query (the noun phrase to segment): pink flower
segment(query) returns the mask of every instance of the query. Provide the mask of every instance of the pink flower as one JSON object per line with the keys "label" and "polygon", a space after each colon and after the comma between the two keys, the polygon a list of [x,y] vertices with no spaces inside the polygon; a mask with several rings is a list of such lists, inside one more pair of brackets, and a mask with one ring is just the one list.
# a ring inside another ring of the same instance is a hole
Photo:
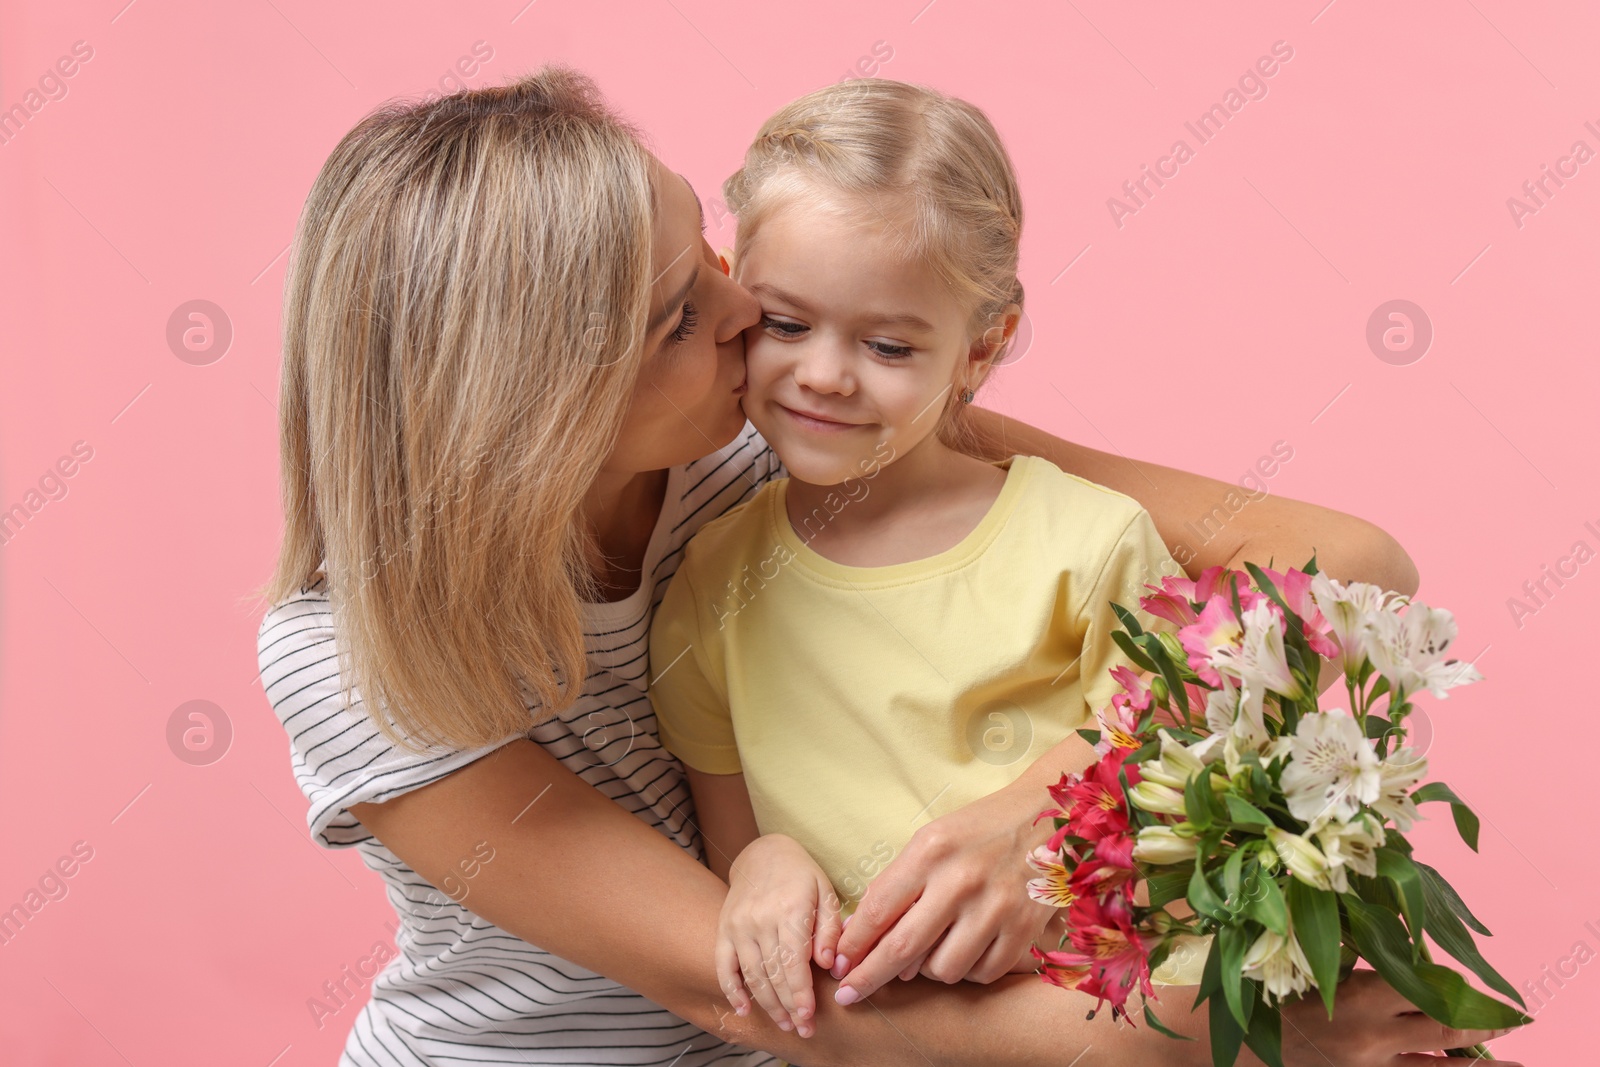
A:
{"label": "pink flower", "polygon": [[1312,650],[1329,659],[1337,659],[1341,654],[1340,644],[1333,638],[1333,626],[1322,614],[1311,592],[1313,577],[1294,568],[1282,573],[1263,567],[1263,572],[1275,585],[1287,606],[1303,623],[1305,637]]}
{"label": "pink flower", "polygon": [[1221,597],[1214,597],[1206,603],[1196,622],[1179,630],[1178,639],[1188,658],[1189,665],[1203,681],[1214,687],[1221,687],[1221,678],[1213,664],[1218,650],[1231,650],[1239,645],[1243,636],[1243,627],[1233,611],[1231,603]]}
{"label": "pink flower", "polygon": [[1137,674],[1122,665],[1110,672],[1126,691],[1113,695],[1110,708],[1103,708],[1096,713],[1101,735],[1094,749],[1097,756],[1103,757],[1114,748],[1138,749],[1143,742],[1138,735],[1141,715],[1151,704],[1151,692]]}

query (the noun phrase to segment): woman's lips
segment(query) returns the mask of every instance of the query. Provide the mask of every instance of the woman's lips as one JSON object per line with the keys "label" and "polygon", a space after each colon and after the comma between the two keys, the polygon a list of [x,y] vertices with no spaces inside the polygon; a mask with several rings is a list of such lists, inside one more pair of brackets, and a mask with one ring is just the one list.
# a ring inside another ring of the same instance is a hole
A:
{"label": "woman's lips", "polygon": [[836,433],[858,428],[863,424],[849,423],[793,409],[781,404],[775,404],[801,427],[815,432],[828,433]]}

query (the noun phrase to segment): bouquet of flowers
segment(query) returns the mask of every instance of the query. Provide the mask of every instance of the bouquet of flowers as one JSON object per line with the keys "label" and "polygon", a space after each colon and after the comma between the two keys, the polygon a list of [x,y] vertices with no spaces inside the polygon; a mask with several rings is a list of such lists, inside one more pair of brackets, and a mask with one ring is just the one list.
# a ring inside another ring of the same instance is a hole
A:
{"label": "bouquet of flowers", "polygon": [[[1362,959],[1431,1017],[1451,1027],[1499,1029],[1532,1021],[1524,1013],[1470,986],[1459,972],[1434,961],[1424,935],[1489,986],[1521,1006],[1518,992],[1480,956],[1468,928],[1489,934],[1439,872],[1415,858],[1406,837],[1424,802],[1448,802],[1460,837],[1476,851],[1479,820],[1446,784],[1423,782],[1428,761],[1407,742],[1413,696],[1425,690],[1437,697],[1482,677],[1471,665],[1445,657],[1457,630],[1450,613],[1362,583],[1342,584],[1317,573],[1315,558],[1301,571],[1208,569],[1198,580],[1166,577],[1139,601],[1143,610],[1173,626],[1147,633],[1129,610],[1113,605],[1124,628],[1114,638],[1144,676],[1121,666],[1113,672],[1122,689],[1098,715],[1100,729],[1079,731],[1095,747],[1099,762],[1050,788],[1056,834],[1030,856],[1033,898],[1070,910],[1059,952],[1033,950],[1045,981],[1091,994],[1132,1023],[1126,1002],[1135,987],[1153,997],[1150,975],[1175,948],[1210,941],[1194,1009],[1207,1000],[1214,1067],[1230,1067],[1244,1043],[1268,1064],[1281,1065],[1280,1003],[1316,988],[1331,1018],[1336,984]],[[1318,705],[1325,670],[1341,671],[1347,708]],[[1144,1020],[1161,1033],[1181,1037],[1161,1024],[1145,999]],[[1168,903],[1186,900],[1188,914],[1174,915]]]}

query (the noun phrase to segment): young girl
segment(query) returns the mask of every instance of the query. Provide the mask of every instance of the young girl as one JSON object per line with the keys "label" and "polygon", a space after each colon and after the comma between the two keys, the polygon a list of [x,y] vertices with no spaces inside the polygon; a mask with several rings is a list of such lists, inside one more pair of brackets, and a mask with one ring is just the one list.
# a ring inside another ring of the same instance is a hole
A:
{"label": "young girl", "polygon": [[[1075,732],[1118,690],[1108,671],[1126,662],[1114,642],[1113,600],[1134,608],[1144,583],[1180,573],[1147,513],[1131,499],[1025,455],[992,465],[961,452],[962,411],[1012,341],[1024,293],[1016,275],[1022,209],[1012,166],[990,122],[972,105],[903,83],[876,80],[832,86],[795,101],[767,122],[724,191],[740,222],[732,273],[762,301],[763,321],[747,335],[746,413],[790,473],[697,534],[653,621],[651,691],[662,743],[688,766],[711,867],[731,884],[716,946],[719,972],[736,1010],[748,1011],[750,996],[740,972],[772,980],[755,998],[783,1026],[809,1032],[811,960],[842,975],[851,961],[831,958],[845,911],[922,824],[1011,783],[1037,759],[1053,770],[1084,768],[1094,757]],[[1034,969],[1027,947],[1055,910],[1027,900],[1018,882],[1023,931],[991,946],[1013,970]],[[1198,981],[1175,965],[1156,976],[1173,984]]]}

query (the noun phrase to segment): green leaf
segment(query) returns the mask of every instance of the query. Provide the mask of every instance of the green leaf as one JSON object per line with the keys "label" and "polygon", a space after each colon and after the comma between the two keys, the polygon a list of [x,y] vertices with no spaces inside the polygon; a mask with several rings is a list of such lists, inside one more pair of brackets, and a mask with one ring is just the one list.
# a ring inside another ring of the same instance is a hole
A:
{"label": "green leaf", "polygon": [[1414,957],[1420,958],[1421,948],[1423,944],[1422,927],[1424,920],[1424,894],[1420,875],[1410,858],[1385,846],[1376,851],[1377,868],[1380,875],[1391,880],[1398,891],[1400,907],[1414,945]]}
{"label": "green leaf", "polygon": [[1222,920],[1229,917],[1222,898],[1218,896],[1201,867],[1201,862],[1205,853],[1203,848],[1198,855],[1195,869],[1190,879],[1187,896],[1188,902],[1195,912],[1206,917]]}
{"label": "green leaf", "polygon": [[1188,779],[1184,791],[1184,805],[1188,820],[1199,830],[1203,831],[1209,829],[1213,823],[1212,802],[1212,793],[1209,785],[1210,773],[1209,769],[1203,769]]}
{"label": "green leaf", "polygon": [[1202,974],[1195,1001],[1191,1007],[1191,1013],[1209,996],[1213,996],[1220,992],[1220,949],[1214,937],[1209,944],[1207,957],[1203,965]]}
{"label": "green leaf", "polygon": [[1098,745],[1101,735],[1101,731],[1094,729],[1081,728],[1075,731],[1081,737],[1092,746]]}
{"label": "green leaf", "polygon": [[1154,874],[1146,880],[1150,908],[1155,908],[1185,896],[1190,878],[1189,874],[1180,870]]}
{"label": "green leaf", "polygon": [[1144,1007],[1144,1017],[1146,1022],[1154,1030],[1168,1037],[1183,1040],[1194,1040],[1194,1038],[1173,1031],[1161,1023],[1154,1014],[1147,1001]]}
{"label": "green leaf", "polygon": [[1309,576],[1315,576],[1318,572],[1315,550],[1313,554],[1306,565],[1298,569]]}
{"label": "green leaf", "polygon": [[1186,688],[1176,666],[1157,639],[1156,646],[1162,648],[1162,654],[1155,659],[1162,676],[1165,680],[1171,696],[1185,715],[1191,712]]}
{"label": "green leaf", "polygon": [[1287,887],[1287,903],[1295,928],[1295,936],[1309,964],[1330,1019],[1333,1015],[1333,1007],[1338,975],[1341,934],[1337,896],[1332,891],[1316,888],[1291,877]]}
{"label": "green leaf", "polygon": [[1296,617],[1283,600],[1279,591],[1273,582],[1267,577],[1262,568],[1251,562],[1246,561],[1245,566],[1260,590],[1282,609],[1288,618]]}
{"label": "green leaf", "polygon": [[1120,630],[1112,632],[1112,638],[1133,663],[1143,670],[1149,672],[1156,672],[1157,668],[1139,648],[1132,637]]}
{"label": "green leaf", "polygon": [[1131,636],[1137,638],[1144,632],[1135,615],[1120,604],[1113,602],[1111,606],[1118,619],[1127,630]]}
{"label": "green leaf", "polygon": [[1424,926],[1427,932],[1445,952],[1468,967],[1492,988],[1525,1007],[1523,999],[1513,986],[1492,967],[1479,952],[1469,932],[1451,909],[1445,893],[1440,888],[1442,881],[1431,869],[1417,863],[1425,899]]}
{"label": "green leaf", "polygon": [[1224,864],[1223,873],[1223,885],[1224,897],[1231,904],[1239,899],[1242,879],[1242,867],[1245,856],[1245,849],[1235,849],[1228,857]]}
{"label": "green leaf", "polygon": [[1242,960],[1253,937],[1243,926],[1229,924],[1219,928],[1214,939],[1221,947],[1221,981],[1223,994],[1229,1009],[1243,1031],[1249,1028],[1251,1002],[1246,1000],[1243,989]]}
{"label": "green leaf", "polygon": [[1253,996],[1258,1002],[1252,1013],[1250,1026],[1244,1035],[1245,1042],[1268,1067],[1284,1067],[1281,1054],[1281,1025],[1280,1008],[1266,1003],[1261,983],[1249,979],[1249,984],[1254,987]]}
{"label": "green leaf", "polygon": [[1403,947],[1407,940],[1397,917],[1387,910],[1348,896],[1344,901],[1351,921],[1351,930],[1361,953],[1387,982],[1430,1017],[1450,1027],[1461,1029],[1497,1029],[1522,1025],[1533,1020],[1520,1011],[1492,998],[1468,985],[1462,976],[1448,967],[1428,962],[1414,962]]}
{"label": "green leaf", "polygon": [[1366,724],[1366,736],[1370,739],[1377,739],[1385,735],[1392,726],[1390,720],[1372,711],[1367,717]]}
{"label": "green leaf", "polygon": [[1272,931],[1284,936],[1288,936],[1288,906],[1276,879],[1257,864],[1252,869],[1251,881],[1247,889],[1247,914]]}
{"label": "green leaf", "polygon": [[1231,1067],[1236,1062],[1243,1036],[1243,1029],[1236,1020],[1223,997],[1213,993],[1210,998],[1209,1017],[1209,1028],[1213,1067]]}
{"label": "green leaf", "polygon": [[1467,906],[1454,889],[1436,869],[1419,861],[1414,861],[1426,885],[1436,890],[1448,905],[1451,912],[1472,929],[1485,936],[1493,936],[1490,930],[1470,912]]}
{"label": "green leaf", "polygon": [[1224,795],[1225,802],[1230,816],[1235,823],[1253,824],[1268,827],[1275,825],[1269,817],[1253,804],[1236,794],[1230,793]]}
{"label": "green leaf", "polygon": [[1464,842],[1474,851],[1478,851],[1479,820],[1467,805],[1444,782],[1431,782],[1415,790],[1410,796],[1418,804],[1433,801],[1449,801],[1456,826]]}

